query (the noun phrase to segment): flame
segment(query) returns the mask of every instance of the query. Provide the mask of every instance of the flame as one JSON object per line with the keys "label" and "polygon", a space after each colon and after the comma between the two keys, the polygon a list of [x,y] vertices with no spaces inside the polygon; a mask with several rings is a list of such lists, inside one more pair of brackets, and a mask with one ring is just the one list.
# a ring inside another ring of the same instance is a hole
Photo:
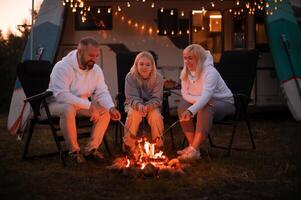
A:
{"label": "flame", "polygon": [[146,163],[141,163],[141,165],[140,169],[144,169],[144,168],[146,165]]}
{"label": "flame", "polygon": [[138,156],[134,162],[136,164],[142,169],[149,163],[150,163],[156,167],[161,166],[159,165],[164,165],[168,159],[167,158],[167,157],[163,155],[163,151],[156,152],[156,145],[157,144],[148,142],[146,138],[142,138],[137,141],[137,144]]}
{"label": "flame", "polygon": [[130,165],[130,161],[127,157],[127,162],[126,167],[127,169]]}

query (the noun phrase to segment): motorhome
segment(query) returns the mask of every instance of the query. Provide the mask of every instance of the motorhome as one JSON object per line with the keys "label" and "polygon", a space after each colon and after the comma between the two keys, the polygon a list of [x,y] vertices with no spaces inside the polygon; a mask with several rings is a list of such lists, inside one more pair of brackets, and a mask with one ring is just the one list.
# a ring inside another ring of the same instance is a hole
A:
{"label": "motorhome", "polygon": [[[188,44],[199,43],[213,54],[215,64],[219,65],[219,60],[223,52],[229,50],[244,50],[257,49],[260,53],[257,69],[257,74],[253,89],[251,105],[258,107],[275,106],[286,106],[286,101],[281,91],[280,82],[276,74],[266,29],[266,16],[272,16],[279,6],[288,0],[275,0],[271,1],[257,0],[202,0],[110,0],[43,0],[42,4],[24,53],[23,59],[47,59],[54,63],[59,60],[70,51],[76,48],[78,41],[85,36],[94,36],[101,44],[101,55],[97,63],[103,70],[107,84],[113,97],[118,93],[118,83],[117,70],[123,66],[117,63],[118,54],[146,50],[152,51],[156,56],[157,66],[165,79],[179,83],[179,75],[183,66],[182,51]],[[290,0],[299,24],[301,20],[301,6],[299,0]],[[175,108],[180,98],[176,90],[169,98],[170,107]]]}

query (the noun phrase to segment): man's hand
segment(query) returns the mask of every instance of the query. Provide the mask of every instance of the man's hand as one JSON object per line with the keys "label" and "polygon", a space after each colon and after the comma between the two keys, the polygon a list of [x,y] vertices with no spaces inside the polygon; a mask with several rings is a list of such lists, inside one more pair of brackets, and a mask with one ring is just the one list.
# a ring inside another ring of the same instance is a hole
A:
{"label": "man's hand", "polygon": [[93,121],[94,123],[97,122],[100,116],[99,111],[97,108],[97,106],[92,103],[91,104],[89,108],[90,117],[90,121]]}
{"label": "man's hand", "polygon": [[114,107],[113,107],[111,108],[110,108],[109,112],[111,116],[111,119],[115,121],[119,121],[121,119],[121,115],[119,111]]}
{"label": "man's hand", "polygon": [[182,121],[189,121],[193,116],[193,114],[188,110],[185,111],[181,114],[180,119]]}

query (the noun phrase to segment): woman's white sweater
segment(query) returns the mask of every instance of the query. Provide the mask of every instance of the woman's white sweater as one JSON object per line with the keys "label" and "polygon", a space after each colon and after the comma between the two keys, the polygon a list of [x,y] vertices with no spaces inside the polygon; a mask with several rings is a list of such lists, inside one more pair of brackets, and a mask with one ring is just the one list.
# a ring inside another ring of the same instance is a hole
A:
{"label": "woman's white sweater", "polygon": [[181,92],[184,99],[185,100],[193,105],[187,109],[194,115],[208,103],[211,99],[216,100],[228,102],[234,104],[233,94],[227,86],[217,70],[215,68],[213,64],[213,60],[212,56],[209,51],[206,51],[206,58],[204,62],[202,71],[199,79],[197,79],[190,74],[189,74],[187,79],[185,81],[181,80]]}

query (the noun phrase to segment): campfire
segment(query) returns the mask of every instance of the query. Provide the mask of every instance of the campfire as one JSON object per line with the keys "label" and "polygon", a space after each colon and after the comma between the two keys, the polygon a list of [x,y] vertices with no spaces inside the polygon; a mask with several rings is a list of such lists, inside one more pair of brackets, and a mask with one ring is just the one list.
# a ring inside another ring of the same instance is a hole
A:
{"label": "campfire", "polygon": [[177,158],[169,160],[167,156],[165,156],[163,151],[156,148],[156,143],[152,143],[147,141],[148,140],[144,137],[137,140],[136,143],[135,150],[128,156],[121,157],[117,158],[113,161],[112,165],[107,167],[108,169],[116,171],[121,172],[125,175],[129,176],[140,177],[138,176],[146,177],[150,177],[171,176],[184,175],[184,169],[188,167],[188,164],[181,164]]}

